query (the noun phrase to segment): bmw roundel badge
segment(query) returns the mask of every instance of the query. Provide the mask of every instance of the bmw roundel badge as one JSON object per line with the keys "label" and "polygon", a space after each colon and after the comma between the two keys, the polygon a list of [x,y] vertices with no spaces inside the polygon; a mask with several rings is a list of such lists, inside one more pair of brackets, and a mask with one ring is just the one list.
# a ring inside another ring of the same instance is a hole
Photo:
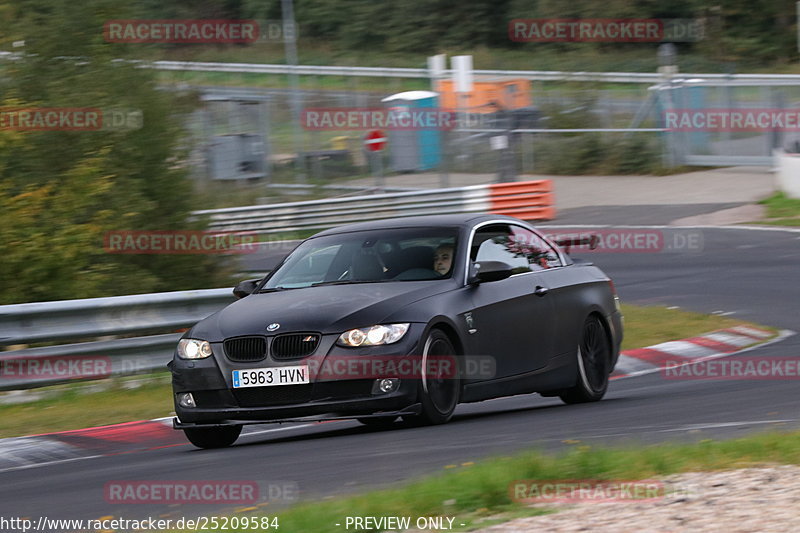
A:
{"label": "bmw roundel badge", "polygon": [[280,324],[278,323],[272,323],[267,326],[267,331],[275,331],[280,328]]}

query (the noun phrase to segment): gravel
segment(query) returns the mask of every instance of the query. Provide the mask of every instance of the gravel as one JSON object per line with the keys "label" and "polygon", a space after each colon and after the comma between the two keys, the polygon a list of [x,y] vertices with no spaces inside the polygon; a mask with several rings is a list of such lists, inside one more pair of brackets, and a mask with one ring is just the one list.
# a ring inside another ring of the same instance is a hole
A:
{"label": "gravel", "polygon": [[800,467],[785,465],[724,471],[687,473],[661,478],[668,494],[661,498],[645,502],[622,501],[603,503],[582,502],[577,504],[549,504],[549,508],[560,507],[559,513],[518,519],[481,530],[482,533],[535,532],[589,532],[593,533],[662,532],[684,531],[737,533],[744,532],[785,532],[800,531]]}

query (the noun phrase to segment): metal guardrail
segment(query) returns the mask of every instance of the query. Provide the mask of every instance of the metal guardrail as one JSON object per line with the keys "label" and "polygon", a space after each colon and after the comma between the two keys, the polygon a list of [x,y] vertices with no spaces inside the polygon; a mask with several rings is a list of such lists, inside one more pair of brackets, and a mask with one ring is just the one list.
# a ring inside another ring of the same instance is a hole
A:
{"label": "metal guardrail", "polygon": [[[66,341],[106,336],[180,329],[191,326],[235,300],[230,288],[222,288],[50,302],[41,302],[0,306],[0,346],[56,341]],[[0,352],[0,390],[12,390],[37,387],[82,379],[100,378],[115,375],[126,375],[162,369],[172,356],[180,333],[163,334],[66,344]],[[65,367],[62,371],[52,367],[57,359],[79,363],[84,359],[96,366],[98,371],[76,376]]]}
{"label": "metal guardrail", "polygon": [[10,351],[0,353],[0,391],[28,389],[80,380],[93,379],[136,374],[166,369],[166,364],[171,359],[181,333],[167,334],[53,346]]}
{"label": "metal guardrail", "polygon": [[172,292],[125,296],[5,305],[0,306],[0,345],[7,345],[97,336],[125,334],[161,328],[179,328],[192,324],[209,315],[234,299],[229,288]]}
{"label": "metal guardrail", "polygon": [[[192,214],[196,216],[205,216],[209,218],[209,229],[220,231],[256,231],[265,234],[327,228],[351,222],[408,216],[417,216],[450,213],[490,212],[515,216],[532,220],[546,220],[554,218],[552,183],[548,180],[471,186],[456,188],[435,189],[347,198],[340,198],[196,211]],[[503,202],[510,202],[514,205],[509,207]]]}
{"label": "metal guardrail", "polygon": [[[134,61],[143,68],[153,68],[158,70],[245,73],[262,74],[290,74],[321,76],[325,75],[344,76],[399,78],[414,78],[419,79],[430,78],[430,72],[425,68],[405,68],[299,65],[294,67],[280,64],[234,63],[171,61]],[[654,84],[663,82],[667,79],[660,73],[560,71],[519,70],[473,70],[474,76],[523,78],[534,81],[575,81]],[[672,81],[700,85],[762,86],[800,85],[800,75],[790,74],[730,74],[708,73],[682,73],[671,77]],[[444,70],[443,76],[450,78],[453,74],[452,70]]]}

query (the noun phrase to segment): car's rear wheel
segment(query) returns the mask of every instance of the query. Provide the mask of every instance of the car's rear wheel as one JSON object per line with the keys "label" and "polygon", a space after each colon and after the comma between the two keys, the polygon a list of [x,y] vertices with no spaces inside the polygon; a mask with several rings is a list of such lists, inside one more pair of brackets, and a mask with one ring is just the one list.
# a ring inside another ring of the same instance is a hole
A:
{"label": "car's rear wheel", "polygon": [[561,400],[568,404],[582,403],[598,401],[605,395],[608,385],[611,351],[607,333],[599,317],[591,314],[585,321],[577,351],[577,373],[575,386],[559,393]]}
{"label": "car's rear wheel", "polygon": [[[460,394],[460,383],[457,369],[452,366],[455,361],[455,350],[448,336],[443,331],[433,328],[423,344],[423,367],[433,372],[425,373],[419,383],[419,402],[421,406],[420,416],[403,416],[404,421],[433,425],[446,423],[450,420],[458,403]],[[427,364],[432,361],[436,364]]]}
{"label": "car's rear wheel", "polygon": [[242,430],[242,425],[227,426],[200,428],[187,428],[183,430],[188,440],[197,447],[205,449],[220,448],[227,447],[233,444],[238,438]]}
{"label": "car's rear wheel", "polygon": [[366,426],[378,429],[387,429],[393,427],[396,420],[397,420],[397,415],[392,417],[371,417],[357,418],[358,421]]}

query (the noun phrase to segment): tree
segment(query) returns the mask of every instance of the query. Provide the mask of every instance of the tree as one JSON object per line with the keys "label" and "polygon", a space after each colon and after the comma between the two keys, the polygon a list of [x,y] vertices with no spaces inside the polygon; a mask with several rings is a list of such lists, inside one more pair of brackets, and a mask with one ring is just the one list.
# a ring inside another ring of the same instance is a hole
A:
{"label": "tree", "polygon": [[0,301],[7,303],[101,296],[219,286],[227,282],[217,259],[201,256],[108,254],[104,248],[104,235],[113,230],[140,230],[167,231],[203,227],[187,221],[191,210],[204,207],[195,203],[181,149],[184,136],[182,118],[194,103],[157,88],[153,71],[112,60],[127,57],[134,45],[119,45],[103,41],[103,22],[128,15],[112,1],[21,0],[11,4],[0,0],[0,12],[13,21],[14,39],[26,41],[20,60],[4,62],[1,107],[36,108],[78,108],[140,110],[142,119],[141,129],[89,131],[0,131],[0,277],[6,281],[0,289]]}

